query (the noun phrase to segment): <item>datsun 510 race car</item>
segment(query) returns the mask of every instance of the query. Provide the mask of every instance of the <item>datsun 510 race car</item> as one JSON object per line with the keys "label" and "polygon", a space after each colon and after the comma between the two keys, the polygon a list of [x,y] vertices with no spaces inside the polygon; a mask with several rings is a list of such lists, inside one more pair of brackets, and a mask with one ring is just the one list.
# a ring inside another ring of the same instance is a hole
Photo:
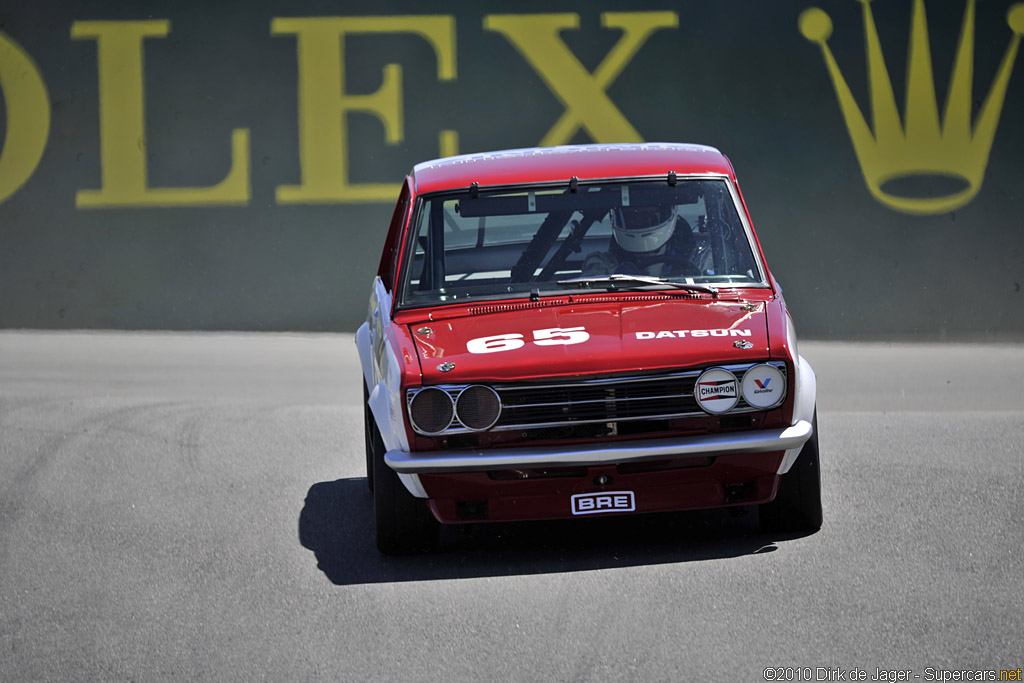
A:
{"label": "datsun 510 race car", "polygon": [[378,548],[385,553],[422,552],[438,544],[440,524],[587,517],[731,506],[758,506],[762,526],[775,530],[816,530],[822,524],[814,372],[798,353],[794,328],[778,284],[769,272],[730,161],[716,149],[696,144],[569,145],[460,156],[417,164],[404,182],[386,237],[366,319],[355,336],[364,375],[366,470],[373,495]]}

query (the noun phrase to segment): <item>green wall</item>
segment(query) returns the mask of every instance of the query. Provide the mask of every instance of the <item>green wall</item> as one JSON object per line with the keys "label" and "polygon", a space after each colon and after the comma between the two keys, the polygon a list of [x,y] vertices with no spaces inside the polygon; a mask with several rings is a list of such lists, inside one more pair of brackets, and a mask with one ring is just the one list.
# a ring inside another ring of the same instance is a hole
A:
{"label": "green wall", "polygon": [[[1016,51],[1024,25],[1024,5],[990,0],[979,4],[930,0],[911,50],[912,0],[879,0],[869,5],[883,62],[867,60],[864,6],[853,0],[818,2],[377,3],[321,2],[258,3],[166,2],[28,2],[0,7],[0,130],[7,130],[0,152],[0,328],[77,328],[283,330],[353,330],[362,318],[397,184],[414,163],[445,154],[563,143],[646,141],[698,142],[717,146],[733,160],[771,268],[782,284],[802,336],[821,338],[1024,339],[1024,163],[1024,59]],[[819,43],[828,23],[833,27],[826,46],[842,78],[834,79]],[[967,7],[973,48],[957,53]],[[837,94],[845,83],[851,97],[843,109]],[[914,177],[885,181],[898,172]]]}

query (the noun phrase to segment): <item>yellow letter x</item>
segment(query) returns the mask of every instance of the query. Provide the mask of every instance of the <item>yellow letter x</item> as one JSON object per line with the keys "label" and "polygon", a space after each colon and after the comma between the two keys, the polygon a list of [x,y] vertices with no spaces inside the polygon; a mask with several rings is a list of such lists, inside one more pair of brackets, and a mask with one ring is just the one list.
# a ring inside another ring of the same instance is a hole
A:
{"label": "yellow letter x", "polygon": [[641,136],[607,96],[605,90],[622,71],[650,35],[660,28],[678,28],[678,15],[673,12],[642,12],[624,13],[608,12],[601,15],[602,27],[622,29],[623,35],[591,75],[558,36],[561,31],[579,28],[579,16],[575,14],[491,15],[484,17],[484,28],[504,34],[562,102],[566,110],[540,143],[541,147],[568,143],[582,125],[596,142],[643,142]]}

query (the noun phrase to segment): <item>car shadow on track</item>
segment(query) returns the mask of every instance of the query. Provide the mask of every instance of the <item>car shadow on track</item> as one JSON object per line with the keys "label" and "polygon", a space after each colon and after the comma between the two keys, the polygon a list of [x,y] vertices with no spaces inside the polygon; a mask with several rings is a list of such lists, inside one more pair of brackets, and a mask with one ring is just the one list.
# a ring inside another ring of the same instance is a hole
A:
{"label": "car shadow on track", "polygon": [[309,490],[298,522],[300,543],[315,554],[319,569],[336,585],[344,585],[571,572],[728,558],[776,551],[776,542],[798,538],[806,534],[765,534],[759,531],[756,511],[747,508],[540,522],[480,524],[443,527],[441,551],[428,555],[391,557],[378,553],[375,543],[372,498],[363,477],[314,484]]}

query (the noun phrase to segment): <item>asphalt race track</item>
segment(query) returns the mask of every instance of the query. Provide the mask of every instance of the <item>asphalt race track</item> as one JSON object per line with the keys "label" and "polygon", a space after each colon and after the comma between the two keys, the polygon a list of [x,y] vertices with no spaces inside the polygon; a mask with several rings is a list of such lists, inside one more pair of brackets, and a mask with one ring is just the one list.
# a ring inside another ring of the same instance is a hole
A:
{"label": "asphalt race track", "polygon": [[[803,344],[801,351],[817,369],[826,521],[821,532],[799,538],[759,534],[756,510],[738,516],[725,512],[446,529],[446,552],[427,557],[385,558],[374,549],[370,496],[364,481],[360,375],[352,335],[88,333],[0,332],[0,681],[623,681],[764,680],[765,667],[810,667],[811,680],[835,680],[824,668],[867,671],[912,670],[908,680],[942,680],[944,671],[1017,670],[1024,660],[1024,346]],[[779,680],[807,680],[805,671],[769,672]]]}

